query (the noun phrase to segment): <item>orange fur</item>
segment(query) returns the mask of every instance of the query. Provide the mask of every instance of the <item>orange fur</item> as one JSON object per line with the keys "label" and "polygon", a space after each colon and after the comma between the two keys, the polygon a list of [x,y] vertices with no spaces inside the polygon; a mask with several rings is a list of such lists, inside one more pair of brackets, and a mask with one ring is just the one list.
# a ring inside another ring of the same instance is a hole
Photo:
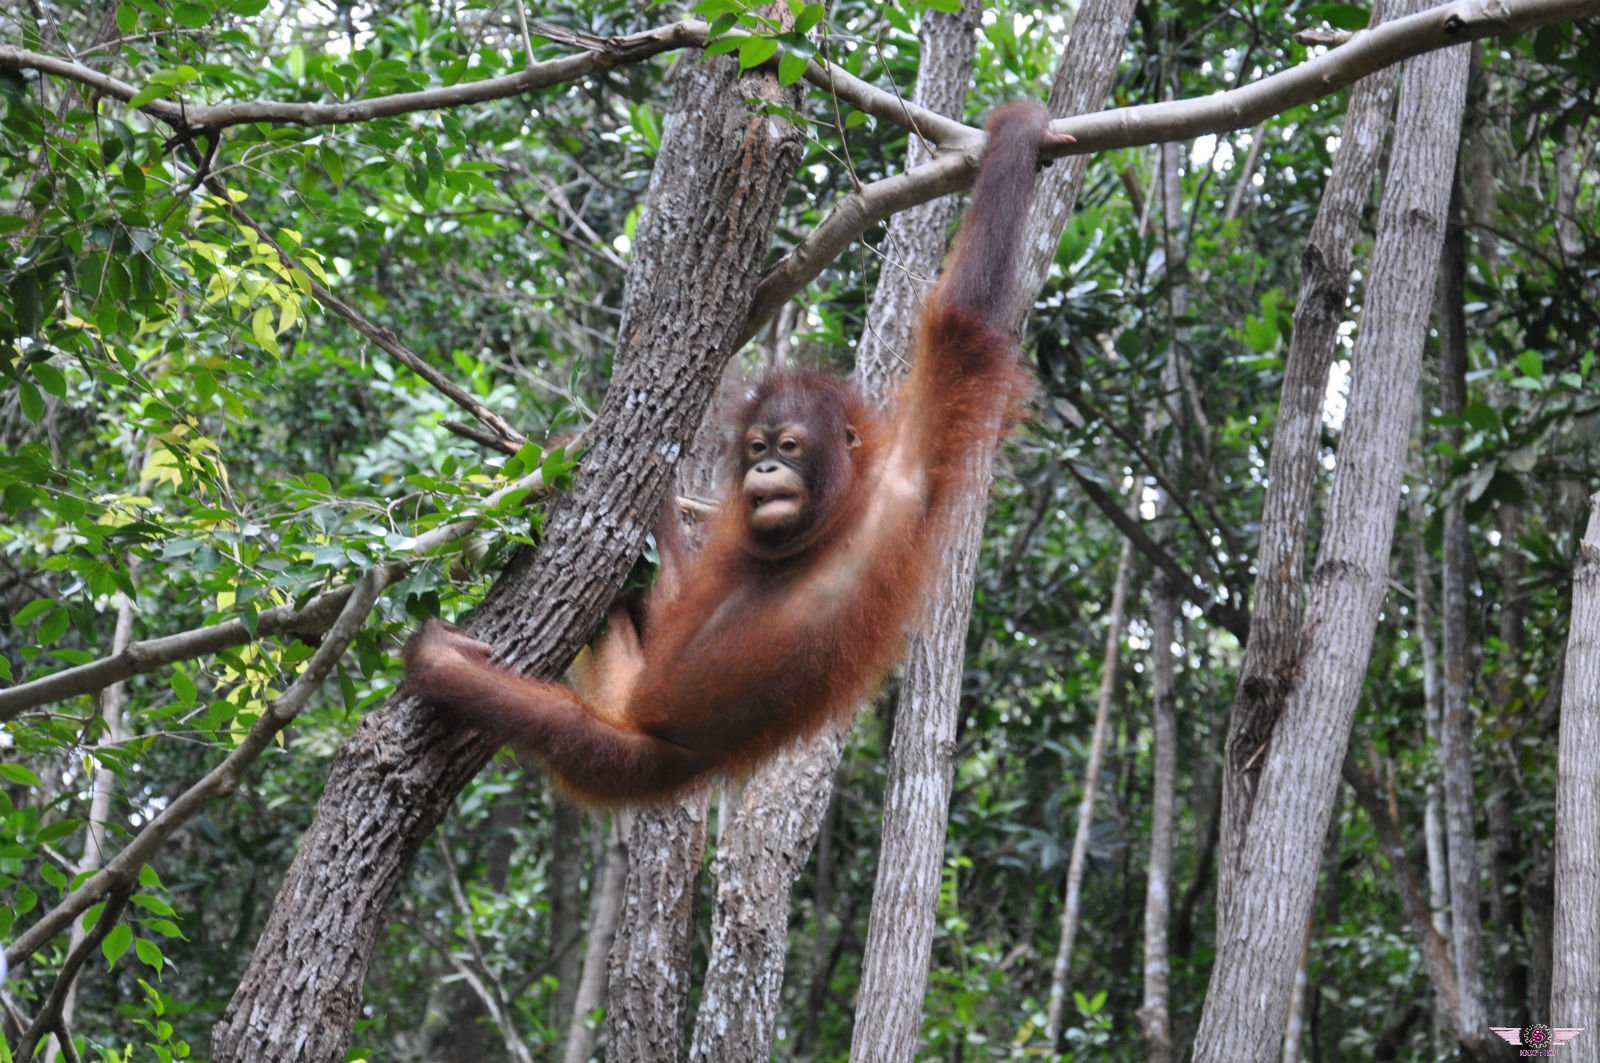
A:
{"label": "orange fur", "polygon": [[671,513],[662,523],[663,580],[638,614],[619,608],[577,677],[581,690],[517,675],[487,663],[488,647],[435,622],[424,626],[405,648],[408,681],[424,699],[497,735],[540,764],[567,794],[586,804],[612,806],[660,800],[721,773],[743,774],[781,748],[848,714],[870,695],[903,651],[906,625],[918,619],[952,500],[977,489],[969,459],[975,445],[1003,434],[1032,385],[1009,328],[1016,292],[1013,262],[1031,197],[1048,118],[1037,103],[1003,108],[990,122],[990,143],[956,249],[922,316],[913,368],[891,421],[882,424],[852,391],[829,379],[795,375],[764,382],[740,426],[740,435],[768,422],[800,426],[807,452],[790,464],[806,484],[800,530],[758,544],[750,513],[767,498],[748,500],[737,484],[727,493],[703,547],[687,560]]}

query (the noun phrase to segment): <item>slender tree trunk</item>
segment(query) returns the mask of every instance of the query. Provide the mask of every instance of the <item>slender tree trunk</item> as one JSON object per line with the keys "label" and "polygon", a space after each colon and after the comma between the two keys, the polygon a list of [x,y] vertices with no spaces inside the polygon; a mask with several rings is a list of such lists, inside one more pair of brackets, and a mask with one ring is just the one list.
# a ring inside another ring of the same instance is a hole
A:
{"label": "slender tree trunk", "polygon": [[[1152,738],[1151,821],[1144,918],[1143,994],[1139,1017],[1150,1063],[1170,1063],[1173,1053],[1169,1014],[1170,965],[1168,927],[1176,813],[1177,738],[1174,649],[1178,611],[1177,591],[1168,573],[1157,570],[1151,591],[1151,682]],[[1181,146],[1175,143],[1161,146],[1162,221],[1168,273],[1169,354],[1161,376],[1163,401],[1152,411],[1146,431],[1154,446],[1164,432],[1168,441],[1161,451],[1168,468],[1176,468],[1181,447],[1178,427],[1184,419],[1174,416],[1182,386],[1182,346],[1178,340],[1187,309],[1187,245],[1182,222]],[[1164,488],[1157,488],[1154,539],[1163,545],[1170,541],[1173,501]]]}
{"label": "slender tree trunk", "polygon": [[[864,960],[851,1059],[873,1063],[895,1063],[915,1057],[932,940],[950,791],[960,670],[982,523],[981,493],[952,518],[952,545],[945,551],[926,626],[930,635],[914,638],[907,652],[899,711],[891,742],[881,854]],[[1051,113],[1061,115],[1099,108],[1111,88],[1131,16],[1132,0],[1090,0],[1079,10],[1051,95]],[[1046,170],[1028,231],[1033,234],[1019,267],[1019,323],[1039,291],[1080,187],[1086,161],[1072,157]],[[976,454],[987,484],[990,453]]]}
{"label": "slender tree trunk", "polygon": [[1600,494],[1593,495],[1587,531],[1580,543],[1574,572],[1572,615],[1567,646],[1559,741],[1555,857],[1554,941],[1550,1023],[1563,1027],[1581,1027],[1586,1033],[1562,1048],[1563,1058],[1576,1063],[1600,1062]]}
{"label": "slender tree trunk", "polygon": [[690,988],[694,905],[706,843],[707,795],[703,793],[635,814],[628,830],[627,873],[618,928],[609,956],[605,1034],[606,1063],[663,1063],[684,1058]]}
{"label": "slender tree trunk", "polygon": [[[111,820],[111,806],[117,778],[116,773],[102,764],[97,764],[92,776],[91,787],[92,793],[83,850],[75,873],[80,876],[94,872],[103,865],[107,830]],[[114,747],[124,739],[123,714],[128,699],[126,683],[119,681],[106,688],[100,699],[100,715],[103,728],[99,742]],[[111,650],[113,655],[122,653],[131,639],[134,611],[132,602],[119,593]],[[78,996],[78,980],[73,980],[62,1003],[60,1020],[62,1029],[71,1030]],[[69,936],[68,955],[75,951],[87,936],[81,920],[75,920]],[[62,1055],[59,1041],[53,1040],[46,1045],[45,1063],[54,1063]]]}
{"label": "slender tree trunk", "polygon": [[710,952],[689,1055],[697,1063],[754,1063],[771,1058],[788,947],[789,899],[793,884],[807,862],[829,802],[832,778],[846,737],[843,731],[828,729],[819,741],[787,751],[746,786],[718,849],[713,869],[717,885]]}
{"label": "slender tree trunk", "polygon": [[[1388,563],[1436,267],[1443,235],[1465,94],[1467,49],[1455,47],[1406,63],[1397,130],[1353,363],[1352,383],[1324,532],[1301,624],[1295,602],[1284,602],[1255,618],[1249,649],[1261,638],[1294,641],[1278,651],[1294,668],[1251,673],[1247,659],[1229,741],[1217,951],[1195,1048],[1196,1063],[1227,1063],[1272,1058],[1281,1044],[1291,985],[1314,895],[1318,852],[1330,816],[1338,777],[1388,578]],[[1304,509],[1274,512],[1263,523],[1258,602],[1282,592],[1281,583],[1293,583],[1300,546],[1268,563],[1269,540],[1300,540],[1307,514]],[[1285,399],[1296,417],[1310,412]],[[1263,626],[1272,620],[1290,625],[1284,630]],[[1277,487],[1277,453],[1270,476]]]}
{"label": "slender tree trunk", "polygon": [[[573,856],[582,849],[584,819],[581,813],[567,802],[557,801],[553,803],[549,866],[550,924],[547,940],[549,970],[557,983],[548,1014],[548,1027],[561,1032],[551,1056],[564,1058],[565,1031],[570,1028],[583,970],[584,954],[580,948],[583,927],[593,925],[593,919],[583,918],[581,878],[584,862]],[[591,872],[592,897],[598,898],[606,870],[603,859],[594,863]]]}
{"label": "slender tree trunk", "polygon": [[1115,696],[1132,565],[1132,543],[1125,539],[1119,559],[1107,624],[1095,718],[1077,813],[1075,833],[1068,864],[1058,946],[1052,969],[1046,1027],[1046,1043],[1053,1046],[1059,1042],[1081,897],[1081,888],[1108,730],[1110,706]]}
{"label": "slender tree trunk", "polygon": [[[694,435],[744,321],[784,196],[803,153],[799,132],[744,102],[765,92],[766,74],[739,79],[733,59],[681,64],[647,203],[636,233],[612,383],[586,436],[586,458],[572,490],[552,502],[539,546],[514,558],[466,625],[471,634],[496,646],[498,662],[535,674],[554,675],[592,632],[628,572],[666,493],[672,463]],[[344,1057],[359,1008],[362,982],[391,898],[418,846],[495,746],[402,696],[363,719],[332,768],[317,814],[288,873],[240,986],[213,1034],[212,1060],[322,1063]]]}
{"label": "slender tree trunk", "polygon": [[[1460,1019],[1463,1030],[1478,1030],[1486,1026],[1482,969],[1482,933],[1472,754],[1473,713],[1470,702],[1472,681],[1471,541],[1462,498],[1447,499],[1443,519],[1440,614],[1443,675],[1439,753],[1443,781],[1453,953],[1456,969]],[[1444,415],[1457,421],[1443,428],[1443,440],[1458,454],[1464,437],[1460,422],[1467,403],[1467,360],[1464,306],[1465,248],[1460,222],[1460,193],[1452,196],[1451,213],[1440,260],[1438,312],[1441,408]]]}
{"label": "slender tree trunk", "polygon": [[628,852],[624,840],[624,827],[619,818],[614,819],[601,855],[594,865],[594,877],[587,923],[588,931],[581,966],[574,976],[570,1006],[564,1017],[566,1023],[561,1056],[565,1063],[585,1063],[593,1054],[599,1027],[594,1014],[606,1001],[608,961],[620,920],[628,867]]}

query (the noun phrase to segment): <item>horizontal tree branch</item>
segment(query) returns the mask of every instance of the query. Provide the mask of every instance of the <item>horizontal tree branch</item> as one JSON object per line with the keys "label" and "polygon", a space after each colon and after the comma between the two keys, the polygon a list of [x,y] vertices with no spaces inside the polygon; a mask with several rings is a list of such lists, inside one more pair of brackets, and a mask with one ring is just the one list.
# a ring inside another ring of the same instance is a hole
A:
{"label": "horizontal tree branch", "polygon": [[[122,680],[180,661],[192,659],[277,634],[317,635],[328,629],[346,606],[355,587],[353,583],[323,591],[302,606],[282,605],[260,612],[253,631],[238,619],[130,644],[121,652],[0,690],[0,722],[11,720],[26,710],[72,697],[94,693]],[[395,581],[438,548],[469,535],[481,525],[481,518],[467,518],[434,529],[414,539],[409,558],[395,559],[377,567],[386,585]],[[514,492],[527,491],[529,500],[549,493],[542,472],[537,471],[491,493],[484,501],[485,508],[493,509]]]}
{"label": "horizontal tree branch", "polygon": [[[352,124],[384,117],[446,109],[518,96],[580,79],[619,66],[636,63],[667,51],[703,46],[708,42],[709,25],[692,19],[628,35],[602,37],[540,26],[541,35],[585,49],[579,54],[532,64],[512,74],[452,85],[336,103],[257,100],[208,105],[170,99],[152,100],[137,109],[189,136],[254,122],[310,126]],[[865,112],[918,132],[940,145],[982,141],[981,132],[876,87],[823,60],[812,59],[803,75],[806,80]],[[29,69],[79,83],[105,96],[128,103],[142,88],[80,63],[14,46],[0,46],[0,69]]]}
{"label": "horizontal tree branch", "polygon": [[[1527,30],[1600,13],[1600,0],[1460,0],[1353,34],[1346,43],[1304,63],[1239,88],[1204,97],[1161,102],[1057,119],[1050,131],[1075,137],[1076,144],[1051,147],[1042,154],[1049,158],[1176,141],[1252,127],[1287,110],[1334,93],[1373,72],[1413,56],[1472,40]],[[983,146],[981,138],[965,142],[938,141],[941,152],[934,160],[917,169],[873,182],[840,199],[829,217],[773,266],[757,291],[741,341],[748,340],[772,320],[777,311],[869,229],[899,211],[971,185]]]}
{"label": "horizontal tree branch", "polygon": [[213,800],[234,792],[250,767],[272,743],[276,735],[304,708],[359,632],[378,597],[389,582],[388,565],[369,569],[347,593],[344,606],[302,674],[279,696],[271,700],[236,748],[209,772],[170,803],[96,874],[92,875],[21,934],[5,949],[5,959],[13,971],[58,933],[68,928],[72,921],[108,894],[135,887],[142,867],[171,836]]}

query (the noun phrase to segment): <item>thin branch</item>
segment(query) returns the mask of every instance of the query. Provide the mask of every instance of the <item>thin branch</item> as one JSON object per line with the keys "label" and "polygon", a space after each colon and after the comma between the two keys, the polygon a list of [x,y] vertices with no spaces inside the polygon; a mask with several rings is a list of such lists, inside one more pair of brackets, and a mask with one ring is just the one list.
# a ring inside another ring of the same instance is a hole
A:
{"label": "thin branch", "polygon": [[228,194],[225,186],[214,180],[207,180],[206,185],[239,223],[249,229],[266,245],[272,249],[286,268],[306,274],[313,296],[319,303],[349,324],[358,332],[410,369],[435,389],[488,426],[514,446],[512,452],[524,442],[526,437],[493,411],[404,345],[393,331],[374,322],[317,282]]}
{"label": "thin branch", "polygon": [[40,1038],[48,1031],[55,1030],[62,1041],[70,1046],[70,1036],[67,1032],[62,1011],[70,989],[74,983],[83,964],[116,924],[132,891],[133,881],[111,889],[94,929],[85,936],[71,952],[57,976],[45,1003],[26,1031],[14,1052],[14,1059],[31,1060]]}
{"label": "thin branch", "polygon": [[349,593],[347,602],[303,672],[280,696],[271,700],[236,748],[206,775],[171,802],[111,860],[7,946],[4,957],[13,971],[102,897],[134,887],[141,868],[177,830],[205,808],[214,799],[233,794],[251,766],[273,742],[277,734],[304,708],[364,625],[371,608],[390,581],[389,566],[377,566],[366,571]]}
{"label": "thin branch", "polygon": [[[362,122],[378,118],[445,109],[512,97],[582,79],[612,68],[637,63],[667,51],[706,45],[710,28],[703,22],[685,21],[628,35],[601,37],[585,34],[561,34],[563,42],[586,49],[582,53],[531,65],[513,74],[453,85],[337,103],[293,102],[259,100],[210,105],[190,105],[180,100],[161,99],[146,102],[137,109],[189,136],[242,124],[263,122],[314,127]],[[813,59],[803,75],[806,81],[831,92],[858,109],[902,127],[913,128],[943,144],[982,139],[977,130],[903,100],[860,79],[827,62]],[[107,97],[128,102],[140,92],[140,87],[68,59],[7,45],[0,47],[0,69],[31,69],[82,84]],[[539,26],[540,33],[556,37],[553,27]]]}
{"label": "thin branch", "polygon": [[[145,641],[131,643],[121,652],[0,690],[0,722],[8,721],[28,709],[104,689],[113,683],[182,660],[192,659],[282,633],[312,636],[326,630],[345,609],[355,588],[353,583],[324,591],[302,606],[278,606],[260,613],[253,631],[237,619]],[[467,518],[434,529],[413,539],[409,558],[393,560],[377,567],[387,585],[404,576],[412,567],[443,546],[472,534],[480,526],[482,518]],[[526,490],[529,500],[549,493],[541,471],[536,471],[488,495],[483,502],[485,510],[493,510],[512,493]],[[578,439],[566,445],[575,448]]]}
{"label": "thin branch", "polygon": [[[1370,73],[1416,55],[1463,42],[1590,16],[1600,11],[1600,0],[1462,0],[1355,33],[1348,43],[1297,66],[1236,89],[1204,97],[1113,109],[1053,121],[1051,133],[1072,135],[1078,143],[1046,149],[1047,158],[1176,141],[1253,126],[1291,108],[1337,92]],[[805,288],[830,263],[866,231],[895,212],[969,186],[976,173],[982,138],[964,143],[934,134],[944,153],[923,167],[869,184],[839,200],[830,216],[773,267],[759,286],[740,343],[760,332],[782,305]]]}
{"label": "thin branch", "polygon": [[1204,611],[1206,616],[1234,635],[1242,645],[1248,641],[1249,619],[1248,614],[1211,594],[1197,578],[1188,572],[1161,546],[1154,541],[1137,521],[1128,515],[1111,495],[1097,483],[1084,474],[1070,461],[1064,466],[1088,498],[1151,563],[1168,575],[1177,590],[1188,600]]}

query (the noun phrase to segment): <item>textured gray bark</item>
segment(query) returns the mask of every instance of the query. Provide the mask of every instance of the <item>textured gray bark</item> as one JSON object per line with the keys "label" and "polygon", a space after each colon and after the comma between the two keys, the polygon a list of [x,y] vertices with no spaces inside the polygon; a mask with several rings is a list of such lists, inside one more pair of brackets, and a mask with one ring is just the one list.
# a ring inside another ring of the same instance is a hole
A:
{"label": "textured gray bark", "polygon": [[1586,1032],[1561,1050],[1563,1058],[1579,1063],[1600,1063],[1600,1035],[1600,1016],[1600,493],[1592,497],[1588,529],[1579,546],[1574,575],[1571,624],[1567,646],[1559,741],[1556,821],[1553,974],[1549,1022],[1564,1027],[1582,1027]]}
{"label": "textured gray bark", "polygon": [[[986,499],[978,494],[952,516],[953,535],[940,564],[940,572],[922,634],[912,639],[904,667],[900,703],[890,750],[880,860],[864,958],[851,1058],[859,1063],[891,1063],[916,1057],[937,902],[951,785],[962,663]],[[1131,0],[1090,0],[1080,9],[1058,71],[1050,103],[1052,115],[1074,114],[1100,107],[1111,88],[1132,12]],[[1045,171],[1027,232],[1033,235],[1019,263],[1019,324],[1040,289],[1081,184],[1085,160],[1064,159]],[[974,456],[986,484],[993,454],[985,452]]]}
{"label": "textured gray bark", "polygon": [[829,729],[814,742],[787,751],[746,786],[719,843],[712,870],[717,882],[711,944],[689,1055],[697,1063],[753,1063],[771,1058],[787,953],[791,891],[810,854],[830,798],[833,773],[843,746],[845,733]]}
{"label": "textured gray bark", "polygon": [[664,1063],[685,1058],[685,1035],[691,977],[694,902],[706,843],[706,795],[702,793],[636,815],[628,833],[628,867],[620,925],[610,956],[604,1056],[609,1063]]}
{"label": "textured gray bark", "polygon": [[[467,625],[471,634],[496,646],[498,662],[536,675],[554,675],[590,635],[632,564],[666,491],[672,468],[700,421],[746,313],[785,190],[801,156],[799,136],[781,122],[751,113],[742,102],[752,87],[735,83],[731,60],[684,64],[634,250],[612,383],[585,439],[588,453],[573,490],[551,505],[540,546],[513,559]],[[480,735],[455,728],[408,697],[397,697],[364,719],[335,762],[316,816],[287,875],[250,965],[213,1037],[212,1058],[221,1063],[266,1059],[320,1063],[343,1058],[359,1008],[362,981],[392,896],[417,848],[494,747]]]}
{"label": "textured gray bark", "polygon": [[[1290,992],[1310,914],[1321,847],[1386,585],[1396,511],[1464,104],[1468,51],[1459,46],[1408,62],[1403,72],[1401,106],[1353,364],[1352,382],[1323,538],[1309,585],[1303,624],[1291,599],[1257,611],[1249,648],[1261,638],[1298,642],[1297,668],[1248,673],[1242,679],[1229,741],[1216,957],[1195,1046],[1195,1063],[1275,1059],[1281,1046]],[[1279,581],[1296,582],[1298,546],[1268,558],[1268,541],[1303,535],[1306,509],[1273,512],[1263,524],[1258,602],[1284,593]]]}

